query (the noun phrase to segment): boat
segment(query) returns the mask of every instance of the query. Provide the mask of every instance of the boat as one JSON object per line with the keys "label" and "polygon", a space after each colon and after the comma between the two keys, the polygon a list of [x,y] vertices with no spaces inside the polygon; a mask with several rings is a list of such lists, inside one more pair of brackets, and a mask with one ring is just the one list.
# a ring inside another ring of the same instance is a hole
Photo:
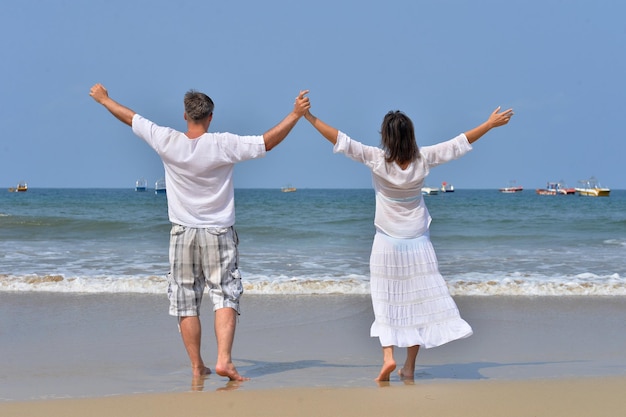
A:
{"label": "boat", "polygon": [[581,183],[581,187],[576,187],[575,190],[580,196],[603,197],[608,197],[610,194],[610,189],[605,187],[601,186],[595,177],[592,177],[586,180],[580,180],[579,183]]}
{"label": "boat", "polygon": [[18,192],[25,192],[28,190],[28,186],[26,182],[22,181],[17,185],[16,190]]}
{"label": "boat", "polygon": [[450,192],[454,192],[454,186],[451,184],[446,183],[448,182],[442,182],[441,191],[442,192],[446,193]]}
{"label": "boat", "polygon": [[540,195],[574,195],[576,191],[575,192],[575,188],[568,187],[562,182],[547,182],[546,188],[540,189],[536,189],[536,193]]}
{"label": "boat", "polygon": [[500,188],[499,191],[503,193],[514,193],[523,191],[523,188],[524,187],[515,185],[515,181],[512,181],[510,185],[507,187]]}
{"label": "boat", "polygon": [[523,191],[523,187],[521,186],[511,186],[509,187],[504,187],[499,189],[500,192],[505,193],[514,193]]}
{"label": "boat", "polygon": [[290,185],[284,187],[283,188],[282,186],[281,191],[286,193],[291,192],[295,192],[297,190],[296,187],[294,187]]}
{"label": "boat", "polygon": [[26,182],[22,181],[20,181],[17,185],[16,187],[12,187],[8,188],[8,191],[11,192],[25,192],[28,190],[28,186]]}
{"label": "boat", "polygon": [[439,189],[434,187],[423,186],[421,191],[422,193],[422,195],[437,195],[439,191]]}
{"label": "boat", "polygon": [[135,183],[135,191],[142,192],[146,191],[147,189],[147,180],[143,178],[139,178]]}
{"label": "boat", "polygon": [[166,184],[165,179],[160,179],[155,182],[155,194],[166,194]]}

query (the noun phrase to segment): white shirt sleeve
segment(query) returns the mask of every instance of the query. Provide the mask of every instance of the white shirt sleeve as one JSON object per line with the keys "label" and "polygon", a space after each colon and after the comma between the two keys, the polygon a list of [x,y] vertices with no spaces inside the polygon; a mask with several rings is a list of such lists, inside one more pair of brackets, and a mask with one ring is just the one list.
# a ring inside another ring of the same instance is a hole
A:
{"label": "white shirt sleeve", "polygon": [[343,132],[339,131],[336,143],[333,149],[333,153],[343,153],[352,160],[363,163],[370,168],[373,168],[382,159],[384,159],[384,151],[377,147],[365,145],[349,137]]}
{"label": "white shirt sleeve", "polygon": [[454,138],[444,142],[429,146],[420,147],[420,153],[429,167],[434,167],[458,158],[464,155],[473,149],[471,145],[463,133]]}

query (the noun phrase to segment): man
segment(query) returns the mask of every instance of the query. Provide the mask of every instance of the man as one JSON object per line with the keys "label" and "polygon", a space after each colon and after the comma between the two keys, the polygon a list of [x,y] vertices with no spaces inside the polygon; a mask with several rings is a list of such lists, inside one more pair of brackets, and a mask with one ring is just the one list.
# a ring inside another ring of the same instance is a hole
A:
{"label": "man", "polygon": [[192,90],[186,93],[184,102],[187,131],[183,133],[170,128],[158,126],[110,98],[104,86],[95,83],[89,94],[118,119],[132,128],[133,132],[148,143],[160,156],[164,164],[167,189],[168,215],[172,225],[169,250],[170,268],[168,279],[169,314],[178,317],[181,336],[190,359],[194,378],[210,374],[201,356],[201,327],[199,312],[204,290],[207,286],[215,314],[214,322],[217,345],[216,373],[237,382],[248,379],[241,376],[232,362],[231,355],[239,306],[239,299],[243,291],[238,265],[238,238],[235,230],[234,193],[232,178],[234,163],[261,157],[284,139],[309,108],[308,90],[300,92],[295,101],[293,110],[279,123],[261,136],[240,136],[229,133],[208,133],[213,114],[214,102],[205,94]]}

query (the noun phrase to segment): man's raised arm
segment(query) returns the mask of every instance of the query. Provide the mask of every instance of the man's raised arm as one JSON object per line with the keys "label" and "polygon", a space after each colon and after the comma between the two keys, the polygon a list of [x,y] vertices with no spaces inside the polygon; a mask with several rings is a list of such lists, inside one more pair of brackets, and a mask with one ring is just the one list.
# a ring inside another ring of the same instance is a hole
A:
{"label": "man's raised arm", "polygon": [[269,151],[281,142],[289,133],[303,115],[307,112],[310,107],[309,98],[304,96],[310,91],[306,90],[302,90],[299,94],[295,101],[293,111],[287,115],[284,119],[275,126],[263,134],[266,151]]}
{"label": "man's raised arm", "polygon": [[90,90],[90,96],[97,102],[101,104],[112,114],[118,119],[129,126],[132,126],[132,119],[136,112],[120,104],[109,97],[106,89],[103,85],[98,83],[93,86]]}

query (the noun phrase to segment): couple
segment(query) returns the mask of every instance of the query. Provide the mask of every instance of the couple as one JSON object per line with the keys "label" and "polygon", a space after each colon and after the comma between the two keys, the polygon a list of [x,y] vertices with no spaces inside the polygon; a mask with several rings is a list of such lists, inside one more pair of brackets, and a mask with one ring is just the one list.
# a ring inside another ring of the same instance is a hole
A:
{"label": "couple", "polygon": [[473,143],[493,128],[507,124],[514,113],[511,109],[501,112],[499,107],[480,125],[448,141],[431,146],[417,147],[412,121],[402,112],[392,111],[385,115],[381,128],[381,148],[363,145],[312,115],[306,89],[296,97],[293,109],[283,120],[262,135],[252,136],[208,132],[213,115],[214,102],[206,95],[190,89],[184,96],[184,115],[187,125],[186,133],[157,125],[110,98],[104,86],[97,84],[90,89],[90,95],[155,150],[163,161],[167,186],[168,215],[172,226],[170,234],[168,286],[169,314],[177,317],[183,342],[190,360],[194,378],[212,373],[201,357],[201,326],[199,314],[205,287],[213,304],[217,352],[215,372],[234,381],[248,380],[238,373],[231,356],[240,299],[243,289],[238,264],[238,238],[235,228],[233,168],[236,163],[260,157],[282,142],[303,115],[319,133],[334,145],[334,150],[370,168],[376,193],[375,234],[370,261],[371,294],[375,317],[370,334],[379,338],[383,352],[383,364],[376,381],[388,381],[395,368],[394,346],[407,348],[406,360],[399,372],[401,379],[413,379],[419,346],[434,347],[472,334],[472,329],[461,317],[441,275],[429,235],[430,216],[422,198],[421,188],[431,168],[459,157],[470,151]]}

